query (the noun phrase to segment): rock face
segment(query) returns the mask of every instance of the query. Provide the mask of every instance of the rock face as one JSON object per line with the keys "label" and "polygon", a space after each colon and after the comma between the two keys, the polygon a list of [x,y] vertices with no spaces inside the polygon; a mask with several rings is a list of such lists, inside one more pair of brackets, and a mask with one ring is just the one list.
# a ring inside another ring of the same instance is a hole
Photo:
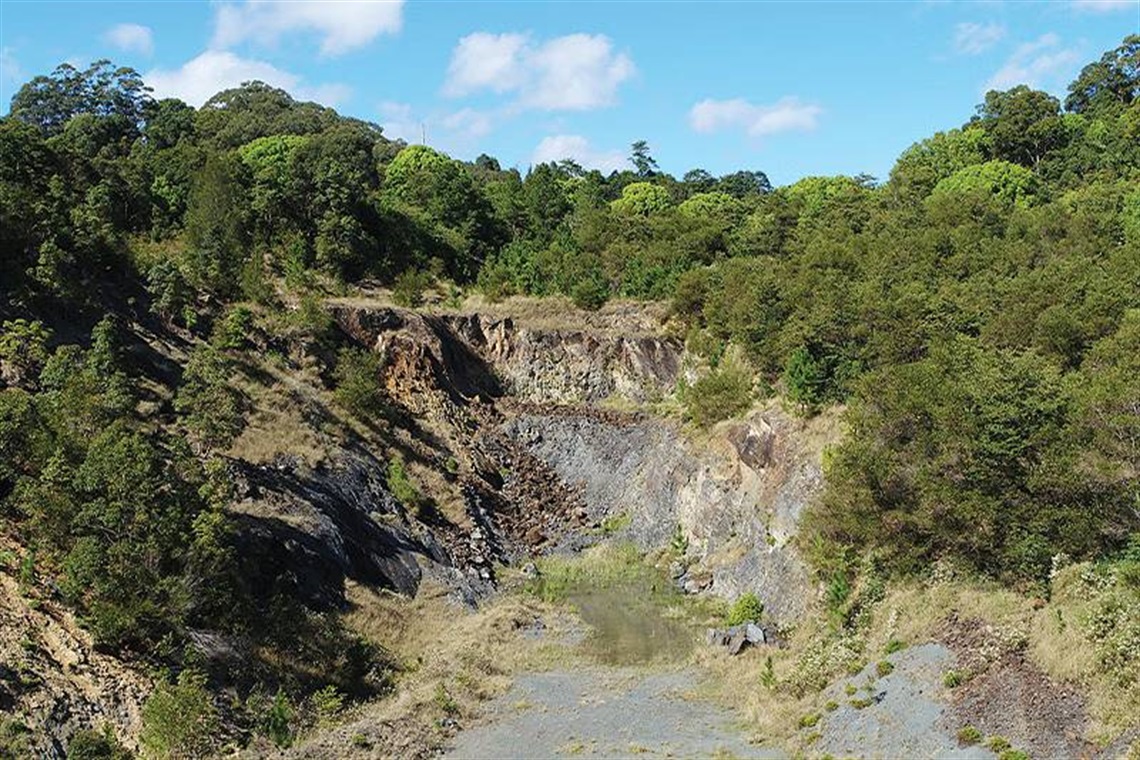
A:
{"label": "rock face", "polygon": [[561,404],[597,402],[615,396],[639,402],[662,397],[672,391],[680,377],[683,346],[679,340],[661,337],[594,334],[580,330],[539,330],[516,326],[511,318],[490,318],[478,315],[461,315],[447,320],[455,333],[490,365],[511,395],[523,401]]}
{"label": "rock face", "polygon": [[[813,590],[805,567],[791,544],[801,511],[821,486],[821,447],[828,437],[819,420],[805,426],[773,405],[740,421],[724,423],[697,441],[683,432],[676,422],[598,409],[597,402],[617,396],[638,403],[670,394],[685,370],[683,345],[675,339],[641,333],[630,336],[588,329],[540,329],[503,318],[472,314],[427,315],[390,308],[334,310],[337,321],[350,336],[382,354],[384,384],[391,395],[415,413],[447,420],[448,438],[471,459],[476,476],[469,486],[497,505],[499,525],[529,521],[515,536],[524,545],[546,544],[575,523],[562,519],[570,512],[593,523],[620,516],[630,518],[626,536],[648,551],[680,540],[687,546],[680,585],[693,593],[710,592],[730,599],[750,591],[758,594],[772,619],[792,623],[809,606]],[[529,493],[505,494],[512,482]],[[548,501],[561,504],[546,514]]]}
{"label": "rock face", "polygon": [[78,626],[73,616],[52,600],[40,600],[34,605],[23,595],[12,577],[0,571],[0,718],[19,714],[32,731],[30,748],[34,757],[63,758],[70,738],[80,729],[107,726],[129,747],[137,748],[135,738],[141,726],[140,705],[152,686],[146,676],[115,658],[96,651],[89,635]]}
{"label": "rock face", "polygon": [[568,483],[579,487],[593,521],[624,514],[631,518],[627,536],[645,549],[668,545],[679,528],[690,565],[684,583],[706,574],[710,592],[730,599],[751,590],[757,594],[774,620],[790,623],[801,615],[811,600],[812,588],[805,566],[790,543],[802,509],[821,484],[820,453],[797,443],[798,423],[772,407],[745,420],[721,426],[700,443],[687,440],[673,423],[633,416],[617,424],[590,415],[525,413],[506,422],[508,432],[557,471]]}

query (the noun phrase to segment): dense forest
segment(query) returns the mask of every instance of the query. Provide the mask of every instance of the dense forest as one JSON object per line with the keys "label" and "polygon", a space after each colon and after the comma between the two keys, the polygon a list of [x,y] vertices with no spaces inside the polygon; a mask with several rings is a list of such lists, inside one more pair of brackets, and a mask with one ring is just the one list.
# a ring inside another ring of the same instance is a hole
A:
{"label": "dense forest", "polygon": [[[697,424],[732,414],[739,399],[779,393],[804,416],[844,403],[850,434],[829,456],[825,497],[808,512],[802,540],[822,579],[845,589],[870,559],[888,574],[905,575],[944,561],[1023,590],[1042,589],[1057,556],[1140,562],[1140,35],[1084,67],[1063,100],[1025,86],[988,94],[971,117],[904,150],[888,177],[811,177],[775,189],[761,171],[663,173],[645,142],[633,143],[629,170],[604,175],[567,161],[517,171],[485,155],[468,164],[424,146],[388,140],[379,128],[257,82],[219,93],[197,110],[178,100],[153,100],[137,72],[99,60],[83,71],[66,64],[23,85],[0,124],[0,535],[29,550],[22,573],[49,577],[104,648],[171,669],[170,697],[199,688],[185,637],[198,628],[239,634],[268,656],[251,672],[230,675],[263,704],[225,728],[237,737],[274,718],[276,686],[310,697],[331,684],[350,696],[382,689],[384,656],[341,630],[334,616],[309,609],[243,561],[227,509],[230,485],[216,453],[241,430],[242,402],[226,382],[232,351],[241,346],[252,308],[280,316],[281,330],[326,331],[319,300],[366,282],[388,284],[401,304],[419,306],[426,290],[480,291],[488,298],[563,295],[589,310],[613,298],[669,300],[672,325],[707,365],[707,378],[689,389]],[[171,403],[155,410],[125,356],[121,322],[146,318],[198,341]],[[295,683],[281,675],[298,660],[321,663],[323,677]]]}

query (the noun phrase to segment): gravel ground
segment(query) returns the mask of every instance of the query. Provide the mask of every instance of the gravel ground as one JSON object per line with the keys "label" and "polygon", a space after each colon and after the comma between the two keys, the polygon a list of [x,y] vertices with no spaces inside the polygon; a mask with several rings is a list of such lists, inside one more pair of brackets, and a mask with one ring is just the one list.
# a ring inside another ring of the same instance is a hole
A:
{"label": "gravel ground", "polygon": [[518,677],[510,692],[490,704],[484,722],[460,732],[446,758],[513,760],[578,756],[593,757],[667,756],[681,758],[785,758],[784,752],[749,745],[742,728],[733,724],[732,713],[685,696],[694,684],[695,674],[689,670],[664,674],[648,674],[632,668],[597,668],[579,671],[531,674]]}
{"label": "gravel ground", "polygon": [[[825,713],[815,728],[821,735],[812,746],[812,754],[877,758],[942,758],[960,760],[968,758],[994,758],[995,754],[982,747],[959,747],[956,739],[946,726],[947,696],[941,684],[942,674],[955,665],[955,655],[943,645],[931,643],[908,648],[886,658],[895,668],[889,675],[879,676],[873,662],[856,676],[828,687],[828,697],[840,705],[834,712]],[[846,693],[847,683],[859,689],[852,696]],[[871,704],[863,706],[852,705],[857,700],[869,700]]]}

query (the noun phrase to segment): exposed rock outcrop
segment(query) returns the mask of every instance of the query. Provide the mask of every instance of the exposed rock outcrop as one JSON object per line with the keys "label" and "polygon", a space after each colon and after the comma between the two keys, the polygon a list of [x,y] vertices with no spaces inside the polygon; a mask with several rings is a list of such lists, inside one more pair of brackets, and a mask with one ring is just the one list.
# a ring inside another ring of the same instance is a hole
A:
{"label": "exposed rock outcrop", "polygon": [[500,533],[513,521],[508,543],[541,546],[585,520],[594,524],[619,515],[629,516],[628,537],[647,550],[669,544],[677,530],[687,544],[685,585],[731,598],[750,590],[759,594],[772,618],[789,623],[799,617],[811,601],[812,587],[805,567],[791,544],[801,511],[821,485],[821,452],[831,418],[811,423],[811,430],[773,405],[740,421],[722,424],[701,441],[690,440],[674,422],[600,409],[595,403],[615,396],[634,402],[663,397],[674,389],[685,365],[682,344],[674,339],[642,333],[632,336],[582,329],[543,329],[518,325],[510,318],[467,314],[427,315],[389,308],[339,308],[333,312],[346,333],[382,354],[384,387],[411,411],[445,420],[452,446],[463,451],[477,477],[471,487],[493,506]]}
{"label": "exposed rock outcrop", "polygon": [[151,687],[150,680],[141,672],[118,659],[96,651],[90,636],[78,626],[72,614],[50,599],[32,599],[22,594],[16,579],[0,570],[0,718],[18,715],[29,730],[29,749],[35,757],[64,758],[69,740],[80,730],[110,728],[128,747],[137,748],[135,739],[141,726],[141,704]]}
{"label": "exposed rock outcrop", "polygon": [[790,542],[803,507],[821,486],[820,448],[801,445],[797,432],[802,425],[773,406],[743,421],[722,425],[699,443],[688,440],[675,425],[655,419],[631,417],[619,424],[586,415],[528,413],[507,421],[506,429],[536,455],[550,463],[567,482],[580,487],[593,521],[625,513],[630,519],[628,537],[647,550],[669,544],[679,527],[686,548],[690,579],[705,574],[709,591],[730,599],[751,590],[757,594],[774,620],[794,622],[811,602],[812,587],[806,568]]}

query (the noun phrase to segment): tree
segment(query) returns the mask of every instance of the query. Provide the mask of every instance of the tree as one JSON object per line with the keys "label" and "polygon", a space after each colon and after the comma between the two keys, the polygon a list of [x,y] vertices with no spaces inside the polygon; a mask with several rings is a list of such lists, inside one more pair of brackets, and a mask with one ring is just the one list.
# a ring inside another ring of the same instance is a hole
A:
{"label": "tree", "polygon": [[0,376],[18,385],[33,383],[48,357],[47,344],[51,337],[51,332],[42,322],[18,319],[13,321],[4,321],[0,327]]}
{"label": "tree", "polygon": [[243,402],[241,394],[229,384],[230,362],[220,351],[210,345],[201,345],[194,350],[187,364],[174,402],[175,408],[182,415],[186,425],[201,445],[207,449],[223,448],[229,445],[245,427],[242,414]]}
{"label": "tree", "polygon": [[682,216],[697,220],[718,224],[727,228],[738,223],[744,215],[746,210],[743,204],[733,196],[722,192],[711,192],[694,194],[681,203],[677,209]]}
{"label": "tree", "polygon": [[1094,113],[1121,110],[1140,98],[1140,35],[1133,34],[1126,37],[1120,46],[1105,53],[1099,61],[1086,65],[1075,80],[1070,84],[1064,108],[1075,113]]}
{"label": "tree", "polygon": [[669,208],[671,200],[667,191],[660,186],[647,182],[637,182],[624,187],[621,198],[612,202],[611,206],[615,212],[628,216],[645,217],[660,213]]}
{"label": "tree", "polygon": [[143,125],[146,111],[151,103],[150,88],[146,86],[137,71],[128,67],[114,67],[110,61],[101,58],[82,71],[66,63],[60,65],[48,76],[38,76],[21,87],[12,100],[11,113],[15,118],[35,126],[48,135],[58,134],[74,116],[88,114],[101,117],[122,116],[135,131]]}
{"label": "tree", "polygon": [[717,181],[709,172],[703,169],[697,168],[685,173],[682,178],[682,182],[690,194],[709,192],[715,188]]}
{"label": "tree", "polygon": [[911,146],[900,155],[891,171],[890,186],[904,197],[919,200],[926,197],[940,181],[969,166],[984,163],[990,149],[989,138],[985,130],[978,127],[968,127],[938,133]]}
{"label": "tree", "polygon": [[632,144],[631,149],[630,162],[635,166],[638,176],[644,178],[650,177],[657,173],[658,169],[657,163],[650,154],[650,148],[648,144],[645,140],[638,140]]}
{"label": "tree", "polygon": [[978,126],[988,134],[992,157],[1030,167],[1036,166],[1048,153],[1062,146],[1066,138],[1064,123],[1060,117],[1060,102],[1046,93],[1021,85],[1003,92],[992,90],[986,93],[984,102],[977,107],[977,114],[967,126]]}
{"label": "tree", "polygon": [[188,246],[186,254],[187,272],[196,285],[228,296],[237,292],[238,275],[248,248],[248,236],[245,216],[248,200],[240,179],[240,168],[236,161],[225,154],[214,153],[195,177],[186,214],[186,227]]}
{"label": "tree", "polygon": [[753,196],[766,194],[772,191],[772,187],[768,178],[764,172],[756,170],[751,171],[743,170],[722,176],[717,182],[716,189],[740,199],[744,199]]}
{"label": "tree", "polygon": [[179,673],[175,683],[161,681],[144,705],[142,712],[143,725],[140,735],[140,743],[147,758],[175,758],[179,760],[191,760],[210,756],[215,748],[215,735],[221,727],[217,710],[207,686],[208,682],[204,674],[187,668]]}
{"label": "tree", "polygon": [[789,357],[783,374],[787,397],[798,406],[802,413],[809,414],[814,413],[825,398],[826,382],[825,370],[806,347],[800,346]]}

